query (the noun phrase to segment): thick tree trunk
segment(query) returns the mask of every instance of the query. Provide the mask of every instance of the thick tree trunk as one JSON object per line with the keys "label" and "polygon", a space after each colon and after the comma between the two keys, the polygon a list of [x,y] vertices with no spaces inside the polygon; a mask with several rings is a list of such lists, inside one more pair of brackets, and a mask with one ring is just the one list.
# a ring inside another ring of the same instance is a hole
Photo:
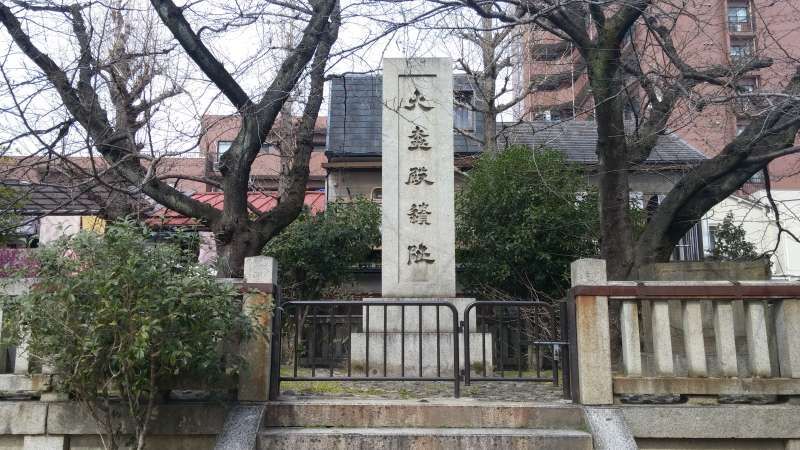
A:
{"label": "thick tree trunk", "polygon": [[260,252],[260,250],[263,245],[258,242],[252,233],[248,232],[234,232],[229,240],[217,243],[218,258],[217,267],[217,276],[221,278],[239,278],[243,276],[244,261],[246,257],[257,256]]}
{"label": "thick tree trunk", "polygon": [[607,262],[608,277],[612,280],[622,280],[627,278],[633,258],[633,244],[632,225],[629,210],[630,201],[629,192],[629,167],[624,126],[621,73],[618,69],[617,57],[608,57],[602,54],[594,57],[590,64],[589,76],[596,104],[595,110],[598,136],[597,140],[599,200],[601,231],[601,255]]}

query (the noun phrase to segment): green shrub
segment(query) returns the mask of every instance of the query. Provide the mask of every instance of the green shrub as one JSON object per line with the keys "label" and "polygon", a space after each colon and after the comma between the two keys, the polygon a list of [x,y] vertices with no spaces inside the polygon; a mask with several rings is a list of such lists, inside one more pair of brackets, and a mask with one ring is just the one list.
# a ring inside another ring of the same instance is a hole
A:
{"label": "green shrub", "polygon": [[171,242],[153,243],[147,229],[128,222],[109,225],[104,235],[85,231],[40,249],[35,256],[40,266],[38,282],[28,294],[6,302],[7,308],[18,328],[17,339],[25,335],[31,358],[51,368],[57,375],[56,389],[72,396],[86,408],[98,424],[105,448],[116,449],[123,444],[116,416],[120,405],[133,424],[134,443],[123,443],[139,449],[144,447],[148,423],[160,391],[168,380],[178,377],[189,377],[211,383],[223,376],[226,368],[222,353],[223,342],[233,333],[246,337],[250,332],[247,318],[241,312],[241,301],[236,300],[233,288],[222,284],[180,244],[180,236]]}
{"label": "green shrub", "polygon": [[290,225],[266,245],[263,254],[275,257],[279,262],[280,277],[284,298],[303,300],[318,299],[325,290],[334,288],[351,278],[353,266],[367,262],[374,249],[380,244],[380,206],[368,200],[359,198],[351,202],[334,202],[327,205],[326,211],[313,215],[305,211]]}
{"label": "green shrub", "polygon": [[598,254],[598,223],[596,190],[588,184],[586,178],[576,166],[568,164],[559,152],[546,149],[532,150],[526,147],[514,146],[496,153],[487,153],[481,156],[456,197],[456,214],[457,260],[461,265],[460,283],[477,294],[484,295],[527,297],[542,295],[558,298],[569,285],[569,265],[574,259]]}
{"label": "green shrub", "polygon": [[714,234],[714,244],[711,257],[709,259],[720,261],[740,261],[755,260],[760,257],[754,244],[746,240],[746,232],[741,224],[738,225],[734,224],[734,218],[733,214],[729,212],[717,228]]}

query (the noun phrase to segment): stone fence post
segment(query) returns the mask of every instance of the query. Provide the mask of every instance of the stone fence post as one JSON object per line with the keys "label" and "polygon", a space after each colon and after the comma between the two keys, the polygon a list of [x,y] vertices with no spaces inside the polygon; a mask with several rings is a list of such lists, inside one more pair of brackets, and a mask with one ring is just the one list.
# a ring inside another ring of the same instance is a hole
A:
{"label": "stone fence post", "polygon": [[277,283],[277,263],[274,258],[265,256],[247,257],[244,263],[244,283],[261,285],[259,291],[245,294],[243,300],[243,309],[246,314],[251,315],[254,325],[264,332],[255,335],[250,339],[241,343],[240,348],[241,355],[248,364],[239,377],[238,401],[264,401],[268,399],[270,372],[270,341],[272,321],[272,313],[275,301],[274,288]]}
{"label": "stone fence post", "polygon": [[[577,403],[589,405],[613,404],[612,378],[610,354],[610,340],[608,298],[603,296],[576,296],[569,308],[574,314],[570,314],[574,319],[570,336],[572,360],[576,363],[573,367],[577,370],[571,374],[575,378],[573,397]],[[571,263],[571,286],[595,286],[607,284],[606,271],[606,261],[598,259],[581,259]]]}

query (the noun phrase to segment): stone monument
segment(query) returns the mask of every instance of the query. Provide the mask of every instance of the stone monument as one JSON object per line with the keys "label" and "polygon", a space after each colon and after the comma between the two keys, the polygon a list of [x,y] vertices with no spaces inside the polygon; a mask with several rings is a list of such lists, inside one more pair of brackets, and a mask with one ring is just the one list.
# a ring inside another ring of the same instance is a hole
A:
{"label": "stone monument", "polygon": [[451,61],[446,58],[427,58],[423,59],[384,59],[383,85],[382,148],[382,293],[385,298],[421,297],[454,298],[456,293],[455,270],[454,180],[453,145],[453,86]]}
{"label": "stone monument", "polygon": [[[452,61],[448,58],[416,58],[412,59],[383,59],[382,164],[382,300],[440,300],[452,303],[458,310],[458,321],[463,320],[464,308],[475,299],[456,298],[454,199],[453,94]],[[363,329],[370,332],[370,339],[363,333],[352,333],[351,360],[355,366],[364,366],[369,360],[370,376],[394,376],[403,372],[410,376],[448,376],[453,367],[453,316],[449,308],[430,306],[422,307],[370,306],[364,308]],[[484,342],[487,361],[491,361],[491,336],[471,332],[471,353],[482,361]],[[474,310],[470,318],[470,329],[476,331]],[[460,337],[461,361],[463,366],[463,337]],[[384,350],[387,356],[386,375],[383,371]]]}

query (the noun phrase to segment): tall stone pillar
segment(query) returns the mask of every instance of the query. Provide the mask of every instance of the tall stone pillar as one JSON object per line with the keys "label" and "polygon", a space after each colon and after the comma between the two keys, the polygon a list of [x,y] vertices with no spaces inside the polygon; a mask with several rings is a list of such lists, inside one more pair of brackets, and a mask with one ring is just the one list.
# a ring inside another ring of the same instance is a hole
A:
{"label": "tall stone pillar", "polygon": [[[383,59],[382,158],[382,300],[443,300],[456,307],[455,327],[463,318],[465,309],[474,299],[456,298],[455,257],[453,116],[453,88],[452,61],[448,58],[416,58],[412,59]],[[381,305],[364,307],[363,332],[351,333],[351,361],[354,367],[360,367],[370,376],[385,376],[405,374],[409,376],[441,376],[453,372],[455,349],[459,347],[459,364],[464,367],[463,334],[454,329],[453,313],[448,307]],[[492,352],[491,335],[472,332],[470,336],[470,349],[474,361],[482,363],[485,354],[487,371],[491,372]],[[474,308],[469,318],[470,330],[477,331]]]}
{"label": "tall stone pillar", "polygon": [[456,294],[455,270],[454,182],[453,143],[453,88],[452,63],[449,58],[417,58],[413,59],[385,59],[383,75],[382,156],[382,293],[385,298],[419,297],[452,298]]}

